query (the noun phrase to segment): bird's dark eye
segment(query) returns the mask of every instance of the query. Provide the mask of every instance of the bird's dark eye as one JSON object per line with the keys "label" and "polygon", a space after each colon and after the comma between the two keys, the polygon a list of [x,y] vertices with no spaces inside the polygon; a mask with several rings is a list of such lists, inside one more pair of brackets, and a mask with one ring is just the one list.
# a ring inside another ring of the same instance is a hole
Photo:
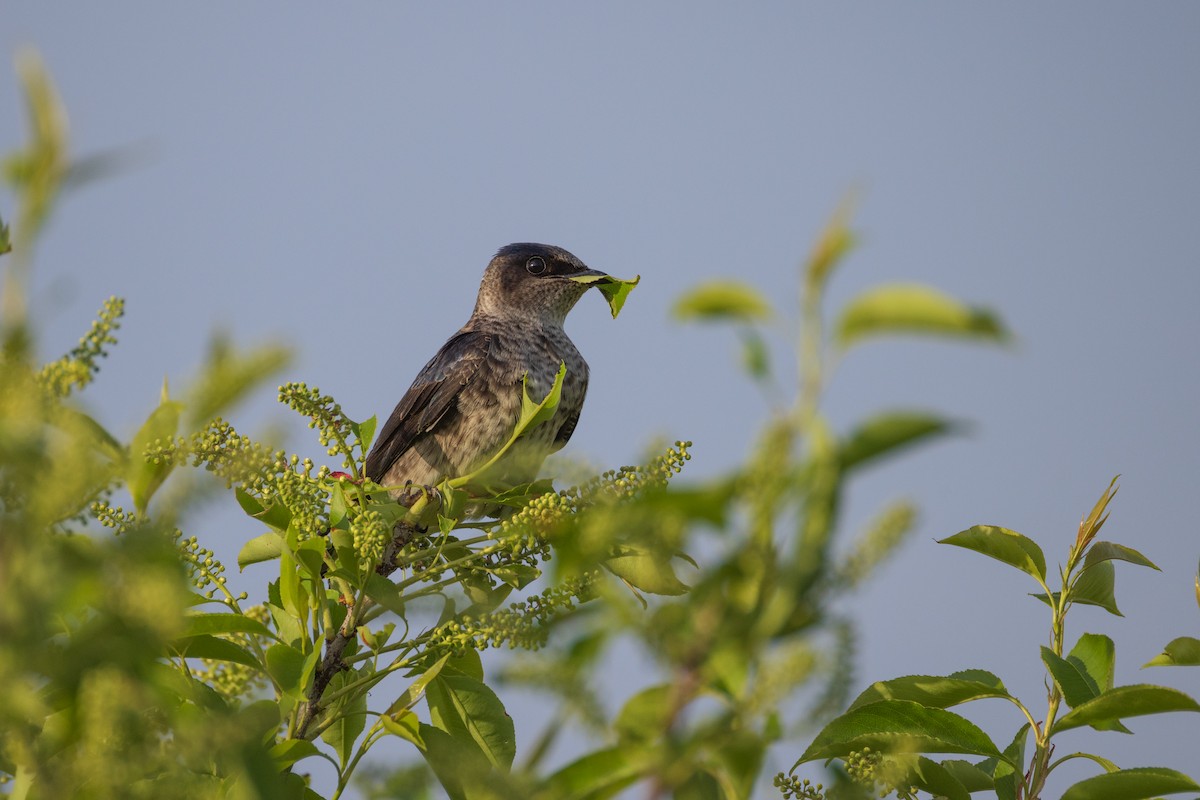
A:
{"label": "bird's dark eye", "polygon": [[547,268],[546,262],[542,257],[534,256],[527,261],[526,268],[529,273],[535,275],[539,275],[545,272]]}

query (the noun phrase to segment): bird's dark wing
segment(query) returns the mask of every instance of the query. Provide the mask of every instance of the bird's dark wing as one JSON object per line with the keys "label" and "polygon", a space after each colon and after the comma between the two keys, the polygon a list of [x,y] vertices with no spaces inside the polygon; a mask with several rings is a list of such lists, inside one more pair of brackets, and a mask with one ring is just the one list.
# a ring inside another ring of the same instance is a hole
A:
{"label": "bird's dark wing", "polygon": [[457,396],[472,380],[486,360],[492,344],[493,334],[474,330],[463,330],[452,336],[425,366],[397,405],[381,431],[366,461],[366,474],[371,480],[380,481],[395,462],[422,436],[432,431],[454,406]]}

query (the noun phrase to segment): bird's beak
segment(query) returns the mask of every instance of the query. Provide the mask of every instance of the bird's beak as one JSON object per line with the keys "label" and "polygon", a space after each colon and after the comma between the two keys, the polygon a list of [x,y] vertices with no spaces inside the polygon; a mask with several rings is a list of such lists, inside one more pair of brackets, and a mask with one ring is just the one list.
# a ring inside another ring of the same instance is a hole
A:
{"label": "bird's beak", "polygon": [[569,279],[578,282],[587,284],[604,283],[610,282],[614,279],[609,275],[601,271],[590,268],[569,276]]}

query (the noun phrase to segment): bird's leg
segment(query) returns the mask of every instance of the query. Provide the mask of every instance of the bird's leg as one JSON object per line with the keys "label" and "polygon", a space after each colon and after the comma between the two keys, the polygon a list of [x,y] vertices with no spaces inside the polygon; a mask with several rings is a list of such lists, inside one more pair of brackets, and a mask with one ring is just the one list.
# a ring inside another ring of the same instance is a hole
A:
{"label": "bird's leg", "polygon": [[[401,519],[394,526],[392,539],[385,551],[380,563],[376,568],[377,573],[386,577],[397,569],[396,558],[402,549],[418,536],[427,532],[428,527],[406,519]],[[396,498],[397,502],[403,507],[411,509],[424,498],[428,504],[421,512],[427,512],[432,508],[440,507],[442,500],[441,492],[434,486],[415,484],[408,480],[404,488]]]}
{"label": "bird's leg", "polygon": [[429,503],[435,507],[440,507],[442,500],[440,491],[435,486],[411,483],[413,481],[406,481],[405,486],[396,497],[396,501],[402,506],[411,509],[421,498],[427,498]]}

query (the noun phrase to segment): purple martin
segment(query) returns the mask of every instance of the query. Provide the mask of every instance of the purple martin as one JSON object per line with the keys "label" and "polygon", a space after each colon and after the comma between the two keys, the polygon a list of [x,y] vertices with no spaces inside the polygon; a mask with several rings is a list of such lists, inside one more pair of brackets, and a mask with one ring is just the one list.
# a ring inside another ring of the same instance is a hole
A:
{"label": "purple martin", "polygon": [[588,365],[562,327],[567,314],[592,284],[571,279],[586,276],[607,278],[607,274],[587,267],[580,259],[560,247],[534,243],[515,243],[500,249],[485,270],[472,316],[425,365],[386,421],[366,461],[366,476],[400,496],[406,483],[434,486],[444,479],[469,474],[486,463],[511,437],[520,415],[523,379],[527,382],[529,398],[539,402],[552,388],[561,363],[566,365],[560,401],[553,417],[525,433],[487,473],[486,485],[505,488],[534,480],[546,455],[565,446],[577,425],[588,384]]}

